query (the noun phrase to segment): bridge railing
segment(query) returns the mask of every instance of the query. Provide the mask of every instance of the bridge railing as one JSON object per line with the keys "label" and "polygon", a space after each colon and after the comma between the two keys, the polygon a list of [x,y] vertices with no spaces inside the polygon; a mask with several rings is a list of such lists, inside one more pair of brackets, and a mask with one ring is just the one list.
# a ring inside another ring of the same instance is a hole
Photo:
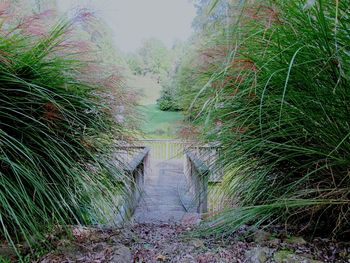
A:
{"label": "bridge railing", "polygon": [[132,209],[134,210],[140,199],[142,190],[144,185],[144,179],[146,171],[146,168],[148,160],[148,155],[150,151],[149,147],[144,147],[138,154],[134,156],[134,157],[126,166],[125,171],[130,175],[131,179],[130,184],[130,188],[132,195]]}
{"label": "bridge railing", "polygon": [[185,153],[186,158],[184,171],[186,176],[189,181],[190,185],[190,189],[192,192],[194,198],[193,199],[196,203],[196,212],[202,214],[208,212],[208,185],[209,169],[204,162],[197,157],[193,151],[187,150]]}
{"label": "bridge railing", "polygon": [[125,186],[129,193],[126,202],[120,210],[120,217],[121,217],[119,221],[123,221],[131,215],[133,214],[136,207],[139,202],[144,183],[144,178],[147,171],[147,167],[148,163],[150,148],[143,146],[118,146],[116,154],[116,160],[118,160],[118,164],[123,168],[125,173],[129,175],[129,179],[127,182],[123,182]]}
{"label": "bridge railing", "polygon": [[192,202],[195,204],[196,212],[203,214],[209,212],[213,212],[219,209],[220,203],[214,192],[215,187],[220,183],[223,176],[223,169],[219,161],[220,148],[216,145],[212,146],[193,146],[188,148],[185,152],[185,163],[184,172],[189,184],[189,190],[192,196]]}
{"label": "bridge railing", "polygon": [[127,186],[131,195],[127,206],[125,206],[126,213],[133,213],[139,201],[143,187],[145,174],[147,170],[148,159],[158,159],[162,160],[173,159],[184,159],[184,171],[189,187],[188,191],[185,193],[184,202],[188,204],[189,209],[193,209],[202,214],[214,211],[213,204],[218,202],[212,198],[212,193],[209,194],[209,188],[220,182],[223,175],[223,170],[218,162],[220,153],[218,145],[214,144],[202,146],[195,142],[176,140],[150,139],[135,142],[132,146],[128,145],[118,146],[117,158],[126,172],[130,175],[130,181]]}
{"label": "bridge railing", "polygon": [[194,142],[172,139],[143,139],[136,142],[140,145],[144,145],[150,148],[151,150],[150,154],[152,157],[152,159],[160,160],[179,159],[183,159],[183,154],[185,149]]}

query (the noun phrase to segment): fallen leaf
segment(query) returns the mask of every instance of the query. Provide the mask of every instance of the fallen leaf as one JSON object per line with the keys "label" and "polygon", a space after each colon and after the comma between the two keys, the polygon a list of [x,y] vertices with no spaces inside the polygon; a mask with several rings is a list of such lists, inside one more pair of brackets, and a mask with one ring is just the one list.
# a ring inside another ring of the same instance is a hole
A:
{"label": "fallen leaf", "polygon": [[158,255],[156,259],[158,261],[166,261],[166,257],[163,255]]}

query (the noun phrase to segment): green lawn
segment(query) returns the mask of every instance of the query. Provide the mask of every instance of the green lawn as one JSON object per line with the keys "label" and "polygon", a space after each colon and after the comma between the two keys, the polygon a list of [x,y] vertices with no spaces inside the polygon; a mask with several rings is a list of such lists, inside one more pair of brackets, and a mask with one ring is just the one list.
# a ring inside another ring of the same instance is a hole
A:
{"label": "green lawn", "polygon": [[139,106],[139,109],[144,116],[145,121],[142,125],[142,129],[145,134],[147,138],[175,138],[178,130],[181,124],[183,117],[180,112],[169,112],[161,111],[155,103],[150,105],[145,105]]}
{"label": "green lawn", "polygon": [[141,128],[146,138],[176,138],[176,133],[180,127],[183,119],[183,115],[179,112],[169,112],[161,111],[156,104],[156,100],[160,97],[161,87],[155,80],[149,77],[137,76],[132,75],[128,77],[128,86],[133,89],[137,90],[141,95],[138,109],[139,109],[144,121],[141,125]]}

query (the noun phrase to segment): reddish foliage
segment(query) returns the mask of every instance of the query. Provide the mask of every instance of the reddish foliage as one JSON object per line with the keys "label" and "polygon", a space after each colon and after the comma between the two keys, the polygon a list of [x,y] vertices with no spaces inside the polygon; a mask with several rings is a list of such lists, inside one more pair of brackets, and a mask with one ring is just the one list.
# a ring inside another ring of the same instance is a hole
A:
{"label": "reddish foliage", "polygon": [[0,50],[0,62],[6,64],[10,66],[11,62],[11,60],[9,59],[12,55],[10,53]]}
{"label": "reddish foliage", "polygon": [[74,40],[70,41],[66,40],[59,44],[59,47],[63,49],[69,49],[73,54],[73,52],[80,53],[86,53],[90,51],[91,51],[92,47],[91,43],[85,40]]}
{"label": "reddish foliage", "polygon": [[222,61],[222,59],[226,57],[230,47],[225,45],[217,45],[212,47],[200,50],[199,53],[198,60],[197,64],[203,69],[201,70],[206,70],[209,66],[213,64],[217,61]]}
{"label": "reddish foliage", "polygon": [[[48,20],[54,16],[55,12],[52,10],[48,10],[46,11],[41,13],[28,16],[21,18],[21,22],[17,23],[15,27],[6,34],[9,35],[18,30],[20,30],[22,34],[34,36],[46,36],[48,33],[48,28],[49,28],[46,23],[46,20]],[[16,16],[15,15],[11,14],[12,18]]]}
{"label": "reddish foliage", "polygon": [[76,14],[73,19],[73,23],[80,23],[84,24],[89,23],[95,20],[96,18],[95,14],[90,10],[86,8],[82,8],[84,9],[77,9]]}
{"label": "reddish foliage", "polygon": [[6,16],[9,12],[10,3],[8,2],[3,2],[1,3],[0,4],[0,16]]}
{"label": "reddish foliage", "polygon": [[280,22],[279,15],[278,11],[272,7],[270,6],[261,5],[256,7],[247,9],[246,13],[249,18],[253,20],[266,22],[266,26],[267,28],[271,27],[272,24],[276,22],[278,23]]}
{"label": "reddish foliage", "polygon": [[256,98],[257,96],[255,92],[250,92],[248,95],[249,98]]}
{"label": "reddish foliage", "polygon": [[235,77],[231,75],[232,76],[226,76],[224,80],[219,80],[212,83],[212,87],[216,89],[218,89],[226,87],[234,87],[235,82],[236,84],[236,79]]}
{"label": "reddish foliage", "polygon": [[252,60],[246,59],[234,59],[231,64],[233,68],[236,68],[243,71],[244,70],[251,70],[255,72],[256,72],[257,69],[255,64]]}
{"label": "reddish foliage", "polygon": [[102,82],[103,86],[107,87],[108,88],[116,88],[116,84],[120,83],[120,82],[122,78],[121,76],[116,74],[113,74],[109,76],[108,77],[103,79]]}
{"label": "reddish foliage", "polygon": [[229,93],[229,96],[233,97],[236,96],[239,91],[239,90],[240,89],[236,88],[232,91],[234,92]]}
{"label": "reddish foliage", "polygon": [[56,120],[60,118],[60,113],[58,108],[57,107],[57,106],[50,102],[49,102],[45,104],[44,103],[43,109],[44,107],[44,112],[43,116],[47,121],[51,121]]}
{"label": "reddish foliage", "polygon": [[233,132],[243,134],[247,132],[248,128],[246,127],[236,127],[238,128],[233,128],[231,129]]}
{"label": "reddish foliage", "polygon": [[181,128],[181,130],[179,132],[179,136],[184,139],[191,140],[195,139],[193,138],[198,138],[201,133],[200,132],[198,128],[193,125],[189,124]]}

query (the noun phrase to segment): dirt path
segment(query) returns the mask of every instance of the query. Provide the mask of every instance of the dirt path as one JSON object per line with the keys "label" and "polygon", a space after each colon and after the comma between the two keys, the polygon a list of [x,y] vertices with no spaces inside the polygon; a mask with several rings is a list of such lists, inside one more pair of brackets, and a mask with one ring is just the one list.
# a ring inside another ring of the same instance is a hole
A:
{"label": "dirt path", "polygon": [[187,235],[188,226],[172,224],[137,224],[128,229],[118,230],[100,230],[84,228],[76,228],[74,232],[75,241],[62,240],[57,243],[57,249],[41,258],[38,262],[45,263],[78,262],[84,263],[89,262],[93,263],[106,262],[124,263],[139,262],[151,263],[154,262],[168,262],[187,263],[196,262],[200,263],[219,262],[243,262],[244,252],[249,246],[243,242],[239,242],[232,245],[228,243],[216,242],[192,237]]}
{"label": "dirt path", "polygon": [[306,242],[302,237],[289,237],[284,233],[269,233],[261,230],[251,233],[246,226],[240,232],[227,237],[217,238],[210,237],[202,238],[196,238],[190,235],[188,231],[192,227],[175,224],[136,224],[123,229],[101,230],[80,227],[73,230],[73,240],[58,240],[55,245],[56,249],[36,262],[47,263],[75,262],[84,263],[100,263],[104,262],[125,263],[148,263],[159,262],[194,263],[261,263],[266,262],[289,263],[350,262],[350,245],[346,243],[335,242],[324,239],[315,239],[311,242]]}
{"label": "dirt path", "polygon": [[182,163],[177,161],[168,161],[153,164],[151,172],[145,179],[145,191],[144,196],[136,211],[133,223],[121,229],[102,229],[79,227],[72,228],[73,238],[65,238],[61,237],[52,241],[54,250],[34,262],[47,263],[77,262],[82,263],[102,263],[106,262],[123,263],[148,263],[159,262],[192,263],[266,263],[272,262],[289,263],[350,262],[350,243],[334,242],[328,239],[315,239],[307,243],[304,238],[292,236],[286,232],[283,227],[268,231],[258,230],[243,225],[238,232],[232,235],[223,237],[216,237],[208,236],[199,238],[194,236],[192,231],[198,222],[198,215],[185,212],[178,195],[178,191],[182,184]]}

